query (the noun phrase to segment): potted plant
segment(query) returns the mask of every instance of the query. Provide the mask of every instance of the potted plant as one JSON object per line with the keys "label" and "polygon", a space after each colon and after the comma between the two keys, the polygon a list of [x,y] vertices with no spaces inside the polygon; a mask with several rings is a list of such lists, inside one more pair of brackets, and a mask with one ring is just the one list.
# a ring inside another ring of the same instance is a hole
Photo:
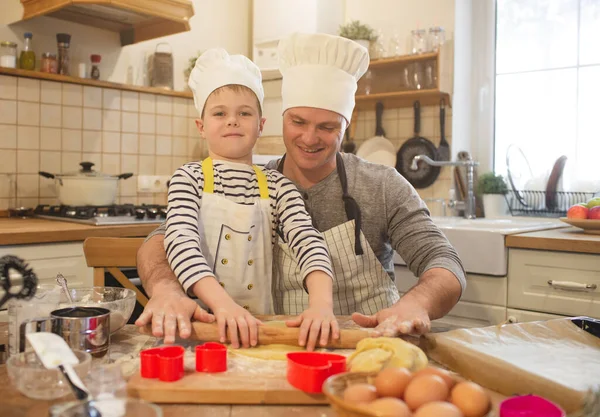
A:
{"label": "potted plant", "polygon": [[485,217],[491,218],[507,216],[509,213],[506,199],[506,195],[508,192],[508,188],[504,179],[501,175],[497,175],[493,172],[488,172],[479,177],[477,185],[477,194],[482,195]]}
{"label": "potted plant", "polygon": [[339,27],[339,35],[346,38],[354,40],[368,49],[371,42],[377,40],[377,36],[374,31],[369,25],[363,24],[357,20],[353,20],[346,24]]}
{"label": "potted plant", "polygon": [[203,52],[198,51],[196,55],[189,58],[188,60],[188,64],[185,70],[184,71],[184,79],[185,89],[187,90],[189,89],[188,82],[189,77],[195,65],[196,61],[198,58],[202,53]]}

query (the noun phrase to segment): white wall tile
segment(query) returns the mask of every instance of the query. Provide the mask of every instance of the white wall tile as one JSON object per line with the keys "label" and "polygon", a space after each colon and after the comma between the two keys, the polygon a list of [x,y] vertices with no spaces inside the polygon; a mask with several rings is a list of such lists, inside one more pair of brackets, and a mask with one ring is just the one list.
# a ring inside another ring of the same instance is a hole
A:
{"label": "white wall tile", "polygon": [[17,161],[17,150],[2,150],[2,157],[3,161],[0,165],[0,173],[6,173],[11,174],[16,173]]}
{"label": "white wall tile", "polygon": [[62,106],[54,104],[41,104],[40,113],[40,126],[47,127],[61,127],[62,123]]}
{"label": "white wall tile", "polygon": [[82,146],[82,151],[85,153],[102,153],[102,132],[98,131],[83,131]]}
{"label": "white wall tile", "polygon": [[188,155],[187,151],[188,139],[185,137],[173,137],[172,140],[172,155],[177,156],[181,156],[185,157]]}
{"label": "white wall tile", "polygon": [[42,127],[40,130],[40,150],[61,150],[62,144],[62,130],[59,128],[55,128]]}
{"label": "white wall tile", "polygon": [[148,114],[140,113],[139,118],[139,129],[140,133],[150,133],[152,134],[156,132],[156,116],[153,114]]}
{"label": "white wall tile", "polygon": [[156,124],[156,133],[160,135],[171,135],[172,133],[172,120],[171,116],[161,115],[157,115]]}
{"label": "white wall tile", "polygon": [[145,194],[139,193],[137,198],[138,204],[154,204],[154,195],[152,194]]}
{"label": "white wall tile", "polygon": [[120,153],[120,133],[116,132],[111,132],[103,131],[103,140],[102,149],[103,153]]}
{"label": "white wall tile", "polygon": [[22,77],[18,77],[17,86],[18,84],[18,89],[17,96],[20,101],[40,102],[40,81],[36,79],[30,79]]}
{"label": "white wall tile", "polygon": [[84,86],[83,93],[83,103],[84,107],[91,108],[102,108],[102,88],[88,86]]}
{"label": "white wall tile", "polygon": [[15,100],[17,99],[17,77],[4,75],[0,75],[0,99],[4,99]]}
{"label": "white wall tile", "polygon": [[172,120],[172,134],[175,136],[180,136],[187,137],[188,135],[188,118],[186,117],[180,117],[174,116]]}
{"label": "white wall tile", "polygon": [[186,157],[176,156],[172,156],[171,161],[171,170],[173,174],[178,168],[182,166],[188,162],[188,160]]}
{"label": "white wall tile", "polygon": [[156,138],[154,135],[150,135],[142,134],[139,141],[139,153],[146,155],[155,155],[156,142]]}
{"label": "white wall tile", "polygon": [[69,106],[82,106],[83,100],[83,89],[81,85],[63,83],[62,87],[62,91],[63,95],[62,100],[63,104]]}
{"label": "white wall tile", "polygon": [[172,155],[172,138],[168,136],[157,136],[156,139],[156,155]]}
{"label": "white wall tile", "polygon": [[6,198],[0,198],[0,210],[6,211],[7,209],[11,207],[10,199]]}
{"label": "white wall tile", "polygon": [[0,125],[0,149],[15,149],[17,146],[17,125]]}
{"label": "white wall tile", "polygon": [[191,118],[199,118],[199,113],[195,106],[195,104],[193,99],[189,99],[188,102],[188,109],[187,116]]}
{"label": "white wall tile", "polygon": [[140,155],[139,158],[138,171],[138,175],[155,175],[155,155]]}
{"label": "white wall tile", "polygon": [[172,115],[173,113],[173,98],[174,97],[158,95],[156,99],[156,112],[157,114],[166,115]]}
{"label": "white wall tile", "polygon": [[17,174],[17,197],[22,197],[37,198],[39,195],[39,174]]}
{"label": "white wall tile", "polygon": [[72,129],[81,129],[83,125],[83,116],[82,107],[63,106],[62,111],[62,127]]}
{"label": "white wall tile", "polygon": [[172,175],[174,171],[171,168],[171,157],[169,156],[156,156],[156,158],[155,165],[156,163],[155,171],[155,175]]}
{"label": "white wall tile", "polygon": [[20,101],[18,103],[18,118],[17,123],[20,125],[39,126],[40,122],[40,103]]}
{"label": "white wall tile", "polygon": [[121,105],[121,109],[124,111],[139,112],[139,94],[136,92],[126,91],[122,91],[121,98],[122,102]]}
{"label": "white wall tile", "polygon": [[103,131],[110,131],[119,132],[121,129],[121,112],[114,110],[103,110]]}
{"label": "white wall tile", "polygon": [[40,127],[22,126],[17,126],[17,145],[18,149],[25,149],[36,150],[40,149]]}
{"label": "white wall tile", "polygon": [[63,129],[62,134],[62,150],[71,152],[78,151],[82,151],[82,130],[74,129]]}
{"label": "white wall tile", "polygon": [[61,173],[61,152],[57,151],[47,151],[40,153],[40,164],[39,169],[46,172],[53,173]]}
{"label": "white wall tile", "polygon": [[83,152],[82,155],[82,161],[94,163],[93,169],[97,171],[102,172],[102,154],[100,153],[91,153]]}
{"label": "white wall tile", "polygon": [[[138,169],[138,159],[137,155],[121,155],[121,170],[123,173],[127,173],[131,172],[137,175]],[[125,180],[121,180],[121,182],[129,182],[132,178]]]}
{"label": "white wall tile", "polygon": [[103,108],[110,110],[121,110],[121,91],[114,89],[108,89],[104,88],[103,91]]}
{"label": "white wall tile", "polygon": [[183,117],[187,117],[188,105],[188,99],[179,97],[175,97],[174,99],[173,97],[173,115],[176,116]]}
{"label": "white wall tile", "polygon": [[197,120],[192,118],[188,118],[188,125],[187,123],[188,129],[188,137],[195,138],[199,138],[200,134],[197,127],[196,121]]}
{"label": "white wall tile", "polygon": [[203,141],[198,138],[188,138],[188,156],[190,160],[199,160],[202,158],[204,151],[203,145],[204,141]]}
{"label": "white wall tile", "polygon": [[17,150],[17,171],[19,174],[24,173],[38,173],[39,169],[40,153],[38,150]]}
{"label": "white wall tile", "polygon": [[[137,174],[127,179],[119,181],[120,191],[120,196],[137,196]],[[136,161],[136,169],[124,168],[124,172],[137,172],[137,159]],[[124,162],[122,160],[122,166],[124,166]],[[122,157],[128,157],[126,154]]]}
{"label": "white wall tile", "polygon": [[82,156],[81,152],[67,152],[63,151],[61,161],[62,159],[62,173],[68,173],[78,171],[81,169],[80,162],[82,162]]}
{"label": "white wall tile", "polygon": [[122,112],[122,118],[121,131],[129,133],[137,133],[139,129],[138,128],[138,119],[139,121],[138,113]]}
{"label": "white wall tile", "polygon": [[[54,179],[45,178],[40,176],[39,181],[39,196],[42,198],[56,198],[57,196],[56,184]],[[58,172],[60,171],[53,171]],[[50,171],[48,172],[54,172]]]}
{"label": "white wall tile", "polygon": [[88,130],[102,130],[102,110],[89,108],[83,108],[83,129]]}
{"label": "white wall tile", "polygon": [[107,174],[113,175],[117,175],[121,173],[120,164],[120,154],[110,154],[102,153],[102,171]]}
{"label": "white wall tile", "polygon": [[140,97],[139,110],[142,113],[149,113],[153,114],[156,113],[156,95],[152,94],[140,93]]}
{"label": "white wall tile", "polygon": [[123,133],[121,136],[121,153],[126,154],[138,154],[138,135],[133,133]]}
{"label": "white wall tile", "polygon": [[0,124],[17,124],[17,101],[13,100],[0,100]]}
{"label": "white wall tile", "polygon": [[49,104],[62,104],[62,87],[61,83],[57,82],[46,81],[42,80],[41,83],[41,102]]}

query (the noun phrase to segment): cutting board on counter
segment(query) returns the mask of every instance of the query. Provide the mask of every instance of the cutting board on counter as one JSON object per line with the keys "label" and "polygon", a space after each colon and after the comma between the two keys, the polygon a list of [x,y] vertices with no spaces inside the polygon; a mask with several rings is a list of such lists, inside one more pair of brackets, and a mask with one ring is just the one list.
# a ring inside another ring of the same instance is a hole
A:
{"label": "cutting board on counter", "polygon": [[[127,387],[128,395],[156,403],[190,403],[225,404],[300,404],[308,405],[323,404],[327,403],[325,396],[321,394],[316,395],[303,392],[291,386],[286,379],[287,361],[266,360],[244,357],[228,352],[228,371],[221,373],[208,373],[196,372],[194,368],[195,360],[192,347],[186,350],[185,375],[181,380],[173,382],[163,382],[157,379],[150,379],[142,378],[139,372],[129,379]],[[341,329],[359,329],[348,316],[337,317]],[[273,321],[281,321],[289,318],[284,316],[266,316],[260,317],[264,322]],[[351,350],[338,351],[349,354]]]}

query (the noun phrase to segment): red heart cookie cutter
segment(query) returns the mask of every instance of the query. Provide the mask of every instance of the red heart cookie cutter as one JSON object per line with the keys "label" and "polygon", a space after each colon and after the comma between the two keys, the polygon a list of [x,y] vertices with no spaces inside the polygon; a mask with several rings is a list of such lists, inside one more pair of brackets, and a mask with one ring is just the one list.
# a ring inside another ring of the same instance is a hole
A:
{"label": "red heart cookie cutter", "polygon": [[287,379],[290,384],[296,388],[309,393],[321,393],[323,384],[326,379],[331,376],[346,371],[346,357],[341,355],[327,353],[311,352],[294,352],[287,354]]}
{"label": "red heart cookie cutter", "polygon": [[141,368],[141,376],[144,378],[158,378],[162,381],[169,382],[176,381],[182,378],[184,374],[184,355],[185,349],[181,346],[163,346],[144,350],[140,352]]}
{"label": "red heart cookie cutter", "polygon": [[223,372],[227,370],[227,347],[221,344],[214,342],[207,342],[201,345],[197,345],[195,349],[196,357],[196,371],[201,372],[211,372],[209,373]]}

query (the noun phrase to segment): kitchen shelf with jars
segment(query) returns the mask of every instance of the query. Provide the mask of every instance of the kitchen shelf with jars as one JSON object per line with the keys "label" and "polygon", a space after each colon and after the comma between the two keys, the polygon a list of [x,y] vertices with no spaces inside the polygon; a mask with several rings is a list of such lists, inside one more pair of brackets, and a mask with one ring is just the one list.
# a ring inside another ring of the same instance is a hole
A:
{"label": "kitchen shelf with jars", "polygon": [[371,61],[367,73],[359,80],[355,99],[358,110],[372,110],[376,101],[382,101],[386,108],[411,107],[415,100],[419,100],[422,106],[433,105],[438,105],[442,98],[451,104],[452,83],[450,46],[445,46],[434,52],[405,55],[389,58],[383,58]]}

